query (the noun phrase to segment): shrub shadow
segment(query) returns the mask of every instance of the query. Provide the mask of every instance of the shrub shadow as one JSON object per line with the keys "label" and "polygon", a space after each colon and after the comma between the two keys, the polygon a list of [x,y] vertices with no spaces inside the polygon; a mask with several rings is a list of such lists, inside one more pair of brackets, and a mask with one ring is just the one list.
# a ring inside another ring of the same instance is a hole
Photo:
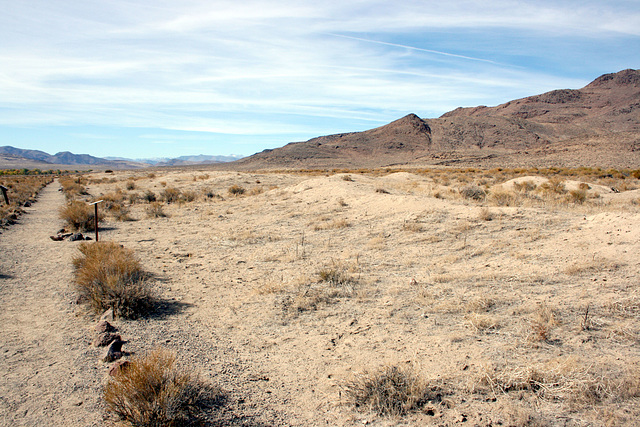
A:
{"label": "shrub shadow", "polygon": [[151,311],[145,315],[140,317],[151,319],[162,320],[182,313],[188,308],[193,307],[193,304],[181,302],[182,301],[169,300],[153,298],[155,299],[152,301],[153,307]]}
{"label": "shrub shadow", "polygon": [[225,392],[214,393],[208,393],[198,404],[203,413],[202,421],[202,425],[207,427],[220,426],[231,426],[262,427],[271,426],[277,423],[270,422],[266,423],[256,419],[256,416],[244,414],[242,406],[245,400],[236,401],[228,396]]}

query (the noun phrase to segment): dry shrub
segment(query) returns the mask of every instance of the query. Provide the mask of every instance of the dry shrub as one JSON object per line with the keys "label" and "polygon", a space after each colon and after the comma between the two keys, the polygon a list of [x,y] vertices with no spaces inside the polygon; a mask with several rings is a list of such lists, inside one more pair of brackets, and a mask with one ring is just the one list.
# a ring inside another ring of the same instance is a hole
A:
{"label": "dry shrub", "polygon": [[491,192],[488,197],[488,200],[492,203],[498,206],[514,206],[518,204],[519,198],[515,193],[509,191],[503,190],[497,190]]}
{"label": "dry shrub", "polygon": [[568,202],[578,204],[582,204],[586,201],[587,197],[587,193],[585,189],[580,189],[578,190],[572,190],[568,192],[567,198]]}
{"label": "dry shrub", "polygon": [[228,193],[232,195],[238,196],[244,194],[246,190],[245,189],[244,187],[234,184],[228,188]]}
{"label": "dry shrub", "polygon": [[224,198],[220,195],[214,191],[210,189],[206,189],[205,191],[204,189],[204,194],[207,199],[211,199],[224,200]]}
{"label": "dry shrub", "polygon": [[486,197],[486,192],[481,188],[477,186],[466,186],[460,190],[460,193],[464,198],[479,201],[483,201]]}
{"label": "dry shrub", "polygon": [[[68,227],[73,230],[86,231],[91,231],[95,230],[95,207],[81,201],[73,200],[66,205],[60,208],[59,213],[60,219],[64,220]],[[104,219],[103,215],[99,210],[98,216],[98,220],[100,223]]]}
{"label": "dry shrub", "polygon": [[191,202],[195,201],[198,197],[199,194],[195,191],[191,190],[184,190],[181,195],[180,200],[186,202]]}
{"label": "dry shrub", "polygon": [[73,199],[79,196],[84,195],[88,195],[87,191],[83,184],[86,181],[79,177],[75,178],[69,177],[61,178],[60,177],[59,181],[66,198],[69,199]]}
{"label": "dry shrub", "polygon": [[136,187],[136,185],[134,181],[128,181],[126,184],[126,189],[130,191],[134,190]]}
{"label": "dry shrub", "polygon": [[353,182],[353,178],[349,175],[344,175],[340,178],[344,181],[351,182]]}
{"label": "dry shrub", "polygon": [[141,198],[140,194],[136,193],[129,193],[127,197],[127,199],[130,205],[133,205],[137,203]]}
{"label": "dry shrub", "polygon": [[149,203],[156,202],[157,198],[156,194],[153,192],[149,190],[147,190],[143,196],[143,200],[147,201]]}
{"label": "dry shrub", "polygon": [[110,377],[103,394],[107,409],[132,426],[171,426],[198,425],[203,421],[204,411],[211,404],[217,393],[209,386],[205,385],[194,372],[177,367],[175,353],[168,350],[159,348],[150,352],[143,356],[135,357],[114,376]]}
{"label": "dry shrub", "polygon": [[174,203],[179,201],[181,196],[181,193],[179,189],[173,187],[169,187],[162,191],[161,195],[163,200],[168,203]]}
{"label": "dry shrub", "polygon": [[550,179],[546,183],[541,184],[540,189],[544,192],[549,192],[557,194],[565,194],[566,190],[565,185],[563,181],[555,177]]}
{"label": "dry shrub", "polygon": [[360,410],[370,411],[379,415],[394,416],[401,416],[413,411],[418,410],[431,400],[440,401],[442,396],[437,387],[429,387],[426,381],[417,374],[412,366],[385,366],[371,372],[366,371],[356,376],[344,385],[345,392],[348,402]]}
{"label": "dry shrub", "polygon": [[537,185],[531,181],[527,180],[528,181],[523,181],[519,183],[514,181],[513,186],[514,190],[518,192],[527,194],[528,193],[536,189]]}
{"label": "dry shrub", "polygon": [[163,204],[160,202],[151,202],[146,208],[146,213],[149,218],[152,218],[167,217],[167,215],[164,211],[163,208]]}
{"label": "dry shrub", "polygon": [[133,221],[133,218],[129,215],[130,209],[122,204],[118,204],[112,206],[109,212],[117,221]]}
{"label": "dry shrub", "polygon": [[99,199],[103,201],[103,207],[107,209],[111,209],[115,205],[121,205],[125,199],[126,195],[118,188],[115,192],[111,192],[100,196]]}
{"label": "dry shrub", "polygon": [[101,242],[85,243],[80,243],[79,250],[81,255],[73,259],[74,272],[76,289],[82,301],[86,301],[94,313],[99,314],[111,308],[117,316],[128,318],[135,318],[147,313],[152,309],[153,301],[147,280],[147,276],[143,271],[140,263],[132,251],[112,242]]}

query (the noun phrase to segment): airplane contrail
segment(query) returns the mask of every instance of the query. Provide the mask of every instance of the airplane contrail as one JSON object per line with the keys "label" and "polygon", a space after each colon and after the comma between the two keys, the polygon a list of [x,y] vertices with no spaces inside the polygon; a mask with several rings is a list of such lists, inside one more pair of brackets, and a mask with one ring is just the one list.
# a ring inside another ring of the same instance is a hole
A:
{"label": "airplane contrail", "polygon": [[332,33],[327,34],[337,37],[345,38],[360,41],[397,47],[418,51],[440,55],[459,58],[468,60],[484,62],[496,65],[508,65],[497,62],[485,59],[473,57],[450,53],[440,51],[421,48],[405,45],[387,42],[356,37]]}

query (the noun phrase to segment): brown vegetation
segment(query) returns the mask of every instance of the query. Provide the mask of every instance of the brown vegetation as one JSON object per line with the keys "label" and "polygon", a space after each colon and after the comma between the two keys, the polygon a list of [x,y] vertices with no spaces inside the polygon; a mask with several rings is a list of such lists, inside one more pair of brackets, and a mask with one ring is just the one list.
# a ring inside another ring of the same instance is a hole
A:
{"label": "brown vegetation", "polygon": [[[87,203],[79,200],[71,200],[66,205],[61,208],[59,213],[60,219],[64,220],[68,228],[75,231],[95,231],[95,208]],[[100,222],[104,220],[104,216],[100,210],[98,213],[98,221]]]}
{"label": "brown vegetation", "polygon": [[158,348],[142,356],[137,356],[110,378],[104,390],[104,400],[108,410],[129,425],[150,427],[196,425],[202,417],[204,409],[211,404],[216,395],[213,389],[202,382],[194,372],[177,366],[175,353],[165,349]]}
{"label": "brown vegetation", "polygon": [[146,314],[153,308],[153,300],[147,276],[142,269],[141,265],[131,250],[127,249],[116,243],[100,241],[101,242],[81,243],[79,249],[81,255],[73,259],[75,279],[75,286],[81,301],[86,302],[95,314],[100,314],[108,309],[112,309],[116,315],[126,318],[135,318]]}

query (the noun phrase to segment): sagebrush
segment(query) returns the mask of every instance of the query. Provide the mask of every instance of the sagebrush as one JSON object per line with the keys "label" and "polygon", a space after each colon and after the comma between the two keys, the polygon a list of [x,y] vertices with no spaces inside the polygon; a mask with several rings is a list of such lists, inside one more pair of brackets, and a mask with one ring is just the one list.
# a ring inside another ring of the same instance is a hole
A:
{"label": "sagebrush", "polygon": [[217,394],[212,387],[206,385],[191,371],[178,367],[175,353],[165,349],[156,349],[143,356],[135,357],[108,380],[103,395],[107,409],[132,426],[169,426],[200,425],[205,411]]}
{"label": "sagebrush", "polygon": [[81,255],[73,259],[76,289],[82,301],[86,301],[94,313],[99,314],[111,308],[117,316],[128,318],[135,318],[150,312],[153,306],[153,299],[147,275],[143,270],[140,263],[132,251],[114,242],[99,241],[90,243],[84,242],[80,244],[79,249]]}

